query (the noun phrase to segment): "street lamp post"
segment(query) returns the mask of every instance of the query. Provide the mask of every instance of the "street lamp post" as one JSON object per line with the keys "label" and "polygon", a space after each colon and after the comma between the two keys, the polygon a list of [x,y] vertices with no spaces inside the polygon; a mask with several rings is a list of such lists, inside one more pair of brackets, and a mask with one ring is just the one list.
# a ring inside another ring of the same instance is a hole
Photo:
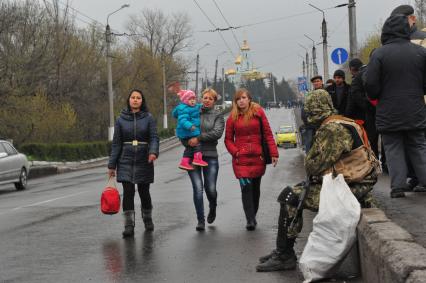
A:
{"label": "street lamp post", "polygon": [[305,37],[311,40],[313,44],[312,51],[312,66],[313,76],[319,75],[318,74],[318,70],[316,62],[316,52],[315,41],[311,38],[308,35],[304,34]]}
{"label": "street lamp post", "polygon": [[114,120],[113,99],[113,95],[112,76],[111,57],[110,53],[111,35],[111,30],[109,24],[109,17],[113,14],[121,10],[130,6],[129,4],[124,4],[118,9],[107,15],[106,36],[106,48],[107,64],[108,82],[108,86],[109,108],[109,123],[108,136],[108,140],[111,141],[113,137],[114,127]]}
{"label": "street lamp post", "polygon": [[356,12],[355,1],[353,0],[349,0],[348,9],[349,21],[349,25],[350,45],[350,59],[353,59],[357,57],[357,45],[356,24]]}
{"label": "street lamp post", "polygon": [[163,82],[163,128],[166,129],[168,128],[167,105],[167,97],[166,93],[167,89],[166,84],[166,72],[165,53],[164,48],[162,48],[161,57],[162,70]]}
{"label": "street lamp post", "polygon": [[307,48],[303,45],[298,43],[299,47],[300,46],[304,49],[305,49],[306,54],[306,58],[305,63],[306,61],[306,67],[307,81],[309,88],[310,86],[310,78],[312,77],[310,72],[310,68],[309,53]]}
{"label": "street lamp post", "polygon": [[195,89],[195,93],[198,98],[198,81],[199,65],[199,51],[205,47],[210,45],[211,44],[207,43],[205,44],[197,50],[196,63],[196,76]]}
{"label": "street lamp post", "polygon": [[305,68],[305,58],[302,56],[298,54],[298,55],[302,60],[302,65],[303,77],[306,77]]}
{"label": "street lamp post", "polygon": [[218,61],[219,56],[223,55],[224,54],[228,52],[226,51],[224,51],[220,53],[216,56],[215,67],[214,81],[213,88],[214,89],[216,90],[217,77]]}
{"label": "street lamp post", "polygon": [[327,81],[329,78],[329,69],[328,60],[327,33],[327,24],[325,18],[325,11],[311,4],[309,4],[309,5],[323,13],[322,29],[323,49],[323,55],[324,81]]}

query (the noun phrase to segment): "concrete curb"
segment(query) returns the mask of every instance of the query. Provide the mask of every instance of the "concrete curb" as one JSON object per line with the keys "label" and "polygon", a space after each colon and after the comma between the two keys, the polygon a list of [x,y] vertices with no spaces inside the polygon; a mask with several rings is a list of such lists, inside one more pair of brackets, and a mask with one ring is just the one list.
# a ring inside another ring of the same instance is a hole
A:
{"label": "concrete curb", "polygon": [[[35,178],[69,172],[73,171],[82,170],[100,167],[106,167],[109,157],[103,157],[95,159],[74,162],[56,162],[38,161],[34,161],[30,162],[30,169],[29,178]],[[160,153],[167,151],[181,144],[179,139],[175,136],[160,141]]]}
{"label": "concrete curb", "polygon": [[387,218],[383,211],[377,208],[362,209],[362,215],[357,229],[360,258],[361,271],[364,282],[385,283],[401,283],[405,282],[416,283],[425,282],[426,274],[426,249],[415,242],[413,238],[408,232],[397,225]]}

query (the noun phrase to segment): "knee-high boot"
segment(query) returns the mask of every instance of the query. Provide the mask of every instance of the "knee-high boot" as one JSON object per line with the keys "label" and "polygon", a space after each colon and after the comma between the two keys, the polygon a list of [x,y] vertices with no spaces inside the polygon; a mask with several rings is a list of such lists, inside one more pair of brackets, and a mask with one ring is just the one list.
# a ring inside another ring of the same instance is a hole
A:
{"label": "knee-high boot", "polygon": [[135,211],[133,210],[123,211],[124,221],[124,230],[122,234],[124,238],[128,237],[132,237],[134,235],[135,217]]}
{"label": "knee-high boot", "polygon": [[153,231],[154,229],[154,225],[152,219],[152,208],[150,209],[143,209],[143,208],[141,209],[142,213],[142,217],[145,227],[146,230],[149,231]]}
{"label": "knee-high boot", "polygon": [[280,214],[278,222],[278,230],[276,242],[276,249],[270,254],[263,257],[259,258],[260,264],[256,267],[257,271],[262,272],[274,271],[283,270],[288,270],[295,269],[297,264],[297,259],[295,254],[294,249],[295,238],[288,238],[288,227],[290,220],[287,213],[287,209],[285,204],[281,204]]}
{"label": "knee-high boot", "polygon": [[251,231],[255,230],[256,226],[255,221],[255,211],[253,203],[253,195],[251,189],[252,188],[248,185],[249,186],[243,186],[242,189],[242,202],[247,222],[246,229],[250,231]]}

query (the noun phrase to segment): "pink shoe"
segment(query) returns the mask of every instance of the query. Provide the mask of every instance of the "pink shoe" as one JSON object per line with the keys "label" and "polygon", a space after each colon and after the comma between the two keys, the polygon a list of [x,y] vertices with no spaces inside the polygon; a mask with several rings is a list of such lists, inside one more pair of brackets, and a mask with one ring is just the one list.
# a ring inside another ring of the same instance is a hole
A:
{"label": "pink shoe", "polygon": [[203,160],[202,159],[202,154],[201,152],[197,152],[194,154],[194,158],[192,164],[195,165],[204,167],[208,166],[208,163]]}
{"label": "pink shoe", "polygon": [[189,171],[194,170],[193,166],[190,163],[190,158],[188,157],[183,157],[181,160],[180,165],[179,163],[179,168],[184,170],[188,170]]}

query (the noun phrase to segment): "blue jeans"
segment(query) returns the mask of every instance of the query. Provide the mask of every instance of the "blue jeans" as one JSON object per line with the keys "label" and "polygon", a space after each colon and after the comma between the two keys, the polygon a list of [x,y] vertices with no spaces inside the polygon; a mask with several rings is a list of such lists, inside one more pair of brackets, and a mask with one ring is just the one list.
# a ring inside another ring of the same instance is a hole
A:
{"label": "blue jeans", "polygon": [[203,160],[207,162],[209,166],[205,167],[194,166],[194,170],[188,172],[192,184],[193,190],[193,199],[197,215],[197,219],[204,221],[204,211],[203,194],[203,190],[205,190],[207,198],[209,202],[209,207],[211,208],[217,206],[217,195],[216,186],[218,173],[219,169],[219,165],[218,158],[214,157],[203,157]]}

